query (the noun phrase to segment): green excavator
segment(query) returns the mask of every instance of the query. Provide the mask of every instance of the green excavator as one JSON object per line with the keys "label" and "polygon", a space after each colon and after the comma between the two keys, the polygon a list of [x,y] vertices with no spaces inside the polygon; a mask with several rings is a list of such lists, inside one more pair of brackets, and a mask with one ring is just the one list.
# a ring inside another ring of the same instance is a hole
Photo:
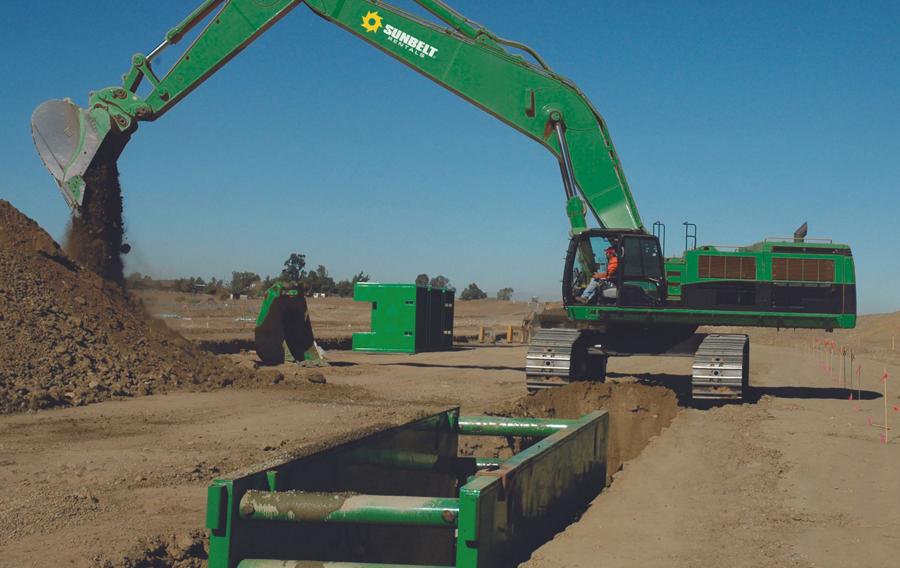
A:
{"label": "green excavator", "polygon": [[[444,87],[545,147],[557,161],[561,172],[571,238],[564,267],[562,297],[567,317],[556,327],[538,330],[529,347],[526,364],[527,388],[538,389],[584,379],[603,380],[609,355],[682,353],[695,355],[691,394],[696,398],[739,399],[747,393],[749,370],[749,341],[744,334],[697,334],[698,326],[723,326],[831,329],[855,327],[856,315],[854,264],[849,246],[806,238],[804,230],[788,238],[765,239],[746,247],[696,246],[696,234],[689,225],[684,255],[666,260],[660,243],[661,225],[649,231],[642,221],[603,118],[574,83],[556,73],[531,47],[499,36],[459,14],[439,0],[415,0],[441,24],[376,0],[206,0],[165,35],[165,40],[148,54],[135,54],[121,84],[91,92],[86,109],[67,100],[46,101],[35,110],[32,120],[33,137],[40,155],[70,206],[77,211],[91,200],[90,171],[102,162],[115,161],[141,122],[157,120],[259,36],[300,4]],[[163,76],[154,72],[154,59],[204,21],[206,25]],[[150,93],[142,97],[136,92],[143,81],[150,82]],[[619,264],[615,272],[603,267],[612,256]]]}

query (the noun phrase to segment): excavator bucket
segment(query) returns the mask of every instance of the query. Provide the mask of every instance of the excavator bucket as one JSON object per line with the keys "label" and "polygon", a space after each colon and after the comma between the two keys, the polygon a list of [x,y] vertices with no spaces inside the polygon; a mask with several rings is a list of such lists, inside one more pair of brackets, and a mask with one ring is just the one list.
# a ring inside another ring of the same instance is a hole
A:
{"label": "excavator bucket", "polygon": [[84,198],[85,183],[82,177],[91,164],[100,149],[103,140],[90,113],[66,99],[45,101],[33,112],[31,123],[33,140],[41,160],[56,180],[64,198],[71,208],[76,209],[81,206]]}
{"label": "excavator bucket", "polygon": [[267,291],[255,328],[255,348],[260,359],[266,365],[277,365],[285,362],[284,343],[296,361],[320,361],[321,357],[315,343],[306,300],[301,290],[284,286],[280,283],[275,285]]}

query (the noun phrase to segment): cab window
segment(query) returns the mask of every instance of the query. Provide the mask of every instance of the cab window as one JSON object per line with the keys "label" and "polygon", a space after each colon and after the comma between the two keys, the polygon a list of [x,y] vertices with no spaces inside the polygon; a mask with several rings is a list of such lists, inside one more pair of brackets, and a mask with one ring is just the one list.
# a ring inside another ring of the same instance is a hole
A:
{"label": "cab window", "polygon": [[664,299],[662,261],[658,244],[655,239],[636,237],[624,237],[621,248],[622,258],[621,305],[651,305],[660,303]]}

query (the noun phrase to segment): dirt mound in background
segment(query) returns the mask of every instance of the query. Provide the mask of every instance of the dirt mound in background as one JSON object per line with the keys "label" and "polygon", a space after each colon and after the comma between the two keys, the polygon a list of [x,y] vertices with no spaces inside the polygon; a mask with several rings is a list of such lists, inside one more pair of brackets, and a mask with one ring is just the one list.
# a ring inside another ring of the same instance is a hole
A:
{"label": "dirt mound in background", "polygon": [[161,324],[150,320],[139,303],[132,302],[118,285],[106,283],[99,275],[70,259],[44,230],[5,201],[0,200],[0,413],[59,406],[87,404],[117,396],[131,396],[161,392],[175,387],[206,390],[244,380],[255,380],[251,372],[228,365],[196,347]]}
{"label": "dirt mound in background", "polygon": [[525,417],[574,419],[597,409],[607,409],[610,413],[610,425],[607,472],[610,476],[620,469],[623,463],[638,456],[649,441],[669,425],[679,411],[676,396],[670,389],[629,382],[609,382],[605,383],[577,382],[564,387],[542,390],[532,396],[527,396],[499,410],[498,414]]}
{"label": "dirt mound in background", "polygon": [[92,165],[85,173],[83,177],[86,187],[84,200],[78,216],[73,217],[68,229],[64,245],[68,255],[87,268],[97,273],[106,280],[120,284],[124,282],[123,263],[121,256],[124,233],[123,211],[116,157],[98,154]]}

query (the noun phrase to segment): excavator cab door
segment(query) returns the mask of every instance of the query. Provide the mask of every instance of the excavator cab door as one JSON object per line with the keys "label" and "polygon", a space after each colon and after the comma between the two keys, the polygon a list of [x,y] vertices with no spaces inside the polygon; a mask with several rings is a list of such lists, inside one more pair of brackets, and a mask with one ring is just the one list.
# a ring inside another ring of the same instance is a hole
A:
{"label": "excavator cab door", "polygon": [[665,301],[667,289],[664,277],[664,261],[659,242],[655,236],[633,235],[623,235],[621,239],[620,251],[619,292],[619,305],[625,307],[661,306]]}

